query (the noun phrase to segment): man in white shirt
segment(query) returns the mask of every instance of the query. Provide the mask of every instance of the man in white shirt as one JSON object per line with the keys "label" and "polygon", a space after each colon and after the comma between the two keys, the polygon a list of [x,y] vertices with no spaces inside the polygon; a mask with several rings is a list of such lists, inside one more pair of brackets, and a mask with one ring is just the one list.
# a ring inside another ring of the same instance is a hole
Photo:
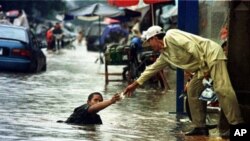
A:
{"label": "man in white shirt", "polygon": [[146,69],[141,75],[138,79],[128,86],[126,87],[125,92],[129,97],[135,89],[140,85],[141,85],[152,76],[156,73],[161,70],[169,64],[170,64],[189,72],[194,72],[195,74],[190,81],[189,86],[189,90],[187,91],[189,102],[190,111],[192,115],[192,122],[194,125],[194,129],[190,132],[184,134],[188,136],[199,135],[204,135],[208,136],[209,134],[208,130],[205,123],[206,113],[203,107],[203,103],[199,98],[200,94],[197,90],[202,90],[202,79],[208,75],[212,78],[213,82],[213,88],[219,100],[220,105],[223,110],[228,122],[232,125],[240,124],[244,122],[240,112],[238,102],[230,81],[226,65],[226,57],[220,45],[211,40],[186,32],[176,29],[171,29],[166,32],[166,34],[163,32],[161,27],[157,26],[151,26],[145,33],[146,42],[145,43],[149,44],[151,48],[157,51],[161,52],[161,54],[158,58],[155,63],[148,67]]}
{"label": "man in white shirt", "polygon": [[14,19],[13,24],[13,25],[27,27],[25,28],[29,28],[29,25],[26,13],[22,10],[19,10],[19,14],[18,17]]}

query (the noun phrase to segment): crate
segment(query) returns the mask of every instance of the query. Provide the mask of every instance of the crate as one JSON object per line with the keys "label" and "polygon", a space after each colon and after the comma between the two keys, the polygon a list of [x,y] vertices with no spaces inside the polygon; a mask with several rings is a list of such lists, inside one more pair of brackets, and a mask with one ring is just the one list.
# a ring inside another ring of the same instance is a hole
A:
{"label": "crate", "polygon": [[108,46],[105,53],[105,60],[108,66],[109,65],[126,65],[128,62],[128,54],[129,46],[119,45],[115,44],[115,45]]}
{"label": "crate", "polygon": [[108,77],[111,75],[118,75],[122,76],[123,71],[123,69],[121,73],[110,73],[108,69],[108,66],[111,65],[125,65],[127,66],[129,62],[128,63],[129,55],[129,46],[127,46],[116,44],[112,44],[108,45],[106,50],[105,53],[105,85],[106,85],[111,81],[123,81],[123,79],[119,80],[111,79]]}

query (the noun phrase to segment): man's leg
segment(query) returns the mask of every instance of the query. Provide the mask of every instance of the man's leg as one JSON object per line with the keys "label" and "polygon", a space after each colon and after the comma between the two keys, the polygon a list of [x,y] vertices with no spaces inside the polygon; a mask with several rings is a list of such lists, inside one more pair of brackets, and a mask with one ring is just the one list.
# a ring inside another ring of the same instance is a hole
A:
{"label": "man's leg", "polygon": [[236,96],[231,84],[226,66],[226,65],[225,61],[219,61],[211,67],[211,77],[213,80],[213,85],[215,93],[217,94],[220,105],[223,110],[226,117],[229,123],[233,125],[241,123],[243,123],[243,119],[241,115],[240,110]]}
{"label": "man's leg", "polygon": [[194,75],[190,82],[187,90],[188,98],[188,99],[190,110],[192,117],[192,121],[195,127],[205,127],[206,113],[206,102],[202,101],[198,99],[201,93],[204,89],[204,87],[202,83],[202,79],[198,79],[197,76],[198,75]]}
{"label": "man's leg", "polygon": [[229,124],[225,115],[223,111],[224,110],[221,110],[220,115],[218,126],[220,135],[222,136],[227,133],[230,128],[230,124]]}
{"label": "man's leg", "polygon": [[189,83],[189,85],[187,89],[188,99],[190,110],[191,115],[192,119],[192,123],[194,124],[195,128],[190,132],[185,135],[208,135],[208,130],[206,127],[206,102],[202,101],[198,99],[201,93],[204,89],[204,87],[202,83],[202,79],[198,79],[196,74],[195,74]]}

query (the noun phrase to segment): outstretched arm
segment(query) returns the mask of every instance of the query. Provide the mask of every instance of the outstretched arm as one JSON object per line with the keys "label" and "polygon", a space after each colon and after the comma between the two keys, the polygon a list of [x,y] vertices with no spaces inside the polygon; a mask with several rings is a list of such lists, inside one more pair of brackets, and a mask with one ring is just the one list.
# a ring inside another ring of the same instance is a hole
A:
{"label": "outstretched arm", "polygon": [[147,67],[146,68],[139,78],[131,84],[126,87],[124,91],[124,95],[125,94],[129,96],[131,96],[133,91],[140,85],[141,85],[155,74],[161,70],[168,64],[164,59],[162,55],[161,55],[157,58],[156,62],[155,62],[151,65]]}
{"label": "outstretched arm", "polygon": [[139,86],[139,83],[136,81],[133,82],[133,83],[129,85],[125,88],[124,93],[125,94],[129,96],[131,96],[133,91]]}
{"label": "outstretched arm", "polygon": [[88,110],[89,113],[96,113],[115,103],[116,101],[120,100],[120,98],[119,94],[115,94],[111,99],[102,101],[103,102],[100,102],[89,107]]}

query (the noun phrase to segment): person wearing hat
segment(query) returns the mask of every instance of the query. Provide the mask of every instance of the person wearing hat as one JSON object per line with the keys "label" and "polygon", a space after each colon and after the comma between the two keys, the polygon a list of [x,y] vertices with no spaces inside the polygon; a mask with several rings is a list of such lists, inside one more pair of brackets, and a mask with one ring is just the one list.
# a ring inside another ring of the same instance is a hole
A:
{"label": "person wearing hat", "polygon": [[204,135],[208,136],[209,132],[205,125],[206,125],[206,112],[204,108],[204,102],[198,99],[201,91],[203,90],[202,79],[209,74],[213,81],[213,87],[216,94],[219,100],[220,105],[223,110],[228,122],[232,125],[240,124],[244,122],[240,112],[238,102],[230,81],[226,65],[226,57],[220,45],[211,40],[186,32],[176,29],[171,29],[164,33],[161,27],[157,26],[151,26],[147,31],[143,33],[142,37],[146,38],[143,45],[150,45],[151,48],[161,53],[155,63],[148,67],[146,69],[136,81],[126,87],[124,91],[125,95],[131,96],[133,91],[140,85],[141,85],[152,76],[156,73],[161,70],[169,64],[170,64],[189,72],[194,72],[195,75],[192,78],[189,84],[189,88],[187,92],[189,100],[189,104],[190,110],[192,117],[192,122],[195,128],[189,132],[184,135],[188,136],[199,135]]}

